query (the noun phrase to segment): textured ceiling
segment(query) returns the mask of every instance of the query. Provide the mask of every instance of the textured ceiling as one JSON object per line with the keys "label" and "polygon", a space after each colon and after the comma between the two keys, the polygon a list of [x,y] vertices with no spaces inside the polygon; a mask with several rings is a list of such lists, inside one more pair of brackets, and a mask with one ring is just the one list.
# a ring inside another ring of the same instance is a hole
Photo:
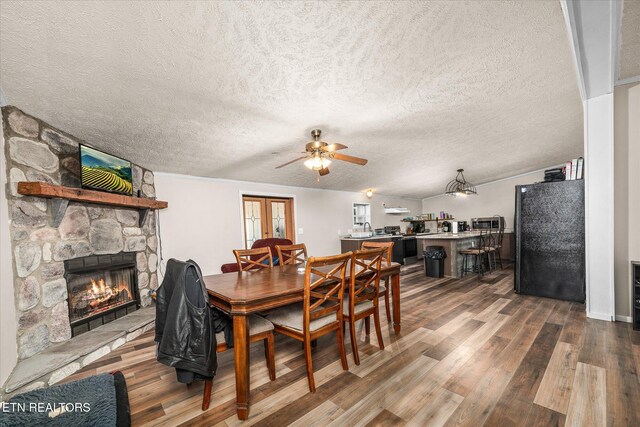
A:
{"label": "textured ceiling", "polygon": [[[424,197],[441,193],[458,168],[464,168],[467,179],[477,184],[564,162],[582,153],[582,108],[562,14],[559,2],[349,2],[311,3],[53,2],[2,2],[0,6],[0,83],[9,103],[101,148],[157,171],[313,187],[361,191],[372,186],[380,194]],[[273,167],[296,156],[270,154],[301,149],[315,126],[322,128],[324,139],[349,145],[345,153],[370,159],[365,168],[334,161],[330,175],[319,180],[300,163],[276,171]]]}
{"label": "textured ceiling", "polygon": [[640,76],[640,0],[626,0],[623,4],[623,10],[621,30],[620,62],[619,75],[619,79],[625,79]]}

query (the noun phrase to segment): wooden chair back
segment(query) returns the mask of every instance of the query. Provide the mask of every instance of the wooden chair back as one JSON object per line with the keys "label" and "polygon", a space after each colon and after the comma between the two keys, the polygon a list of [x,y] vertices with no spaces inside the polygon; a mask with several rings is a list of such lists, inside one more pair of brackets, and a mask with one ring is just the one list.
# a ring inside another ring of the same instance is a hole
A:
{"label": "wooden chair back", "polygon": [[383,242],[367,241],[363,241],[361,248],[362,250],[369,249],[385,248],[386,250],[384,254],[384,258],[388,267],[392,263],[392,253],[394,242]]}
{"label": "wooden chair back", "polygon": [[[260,270],[273,267],[273,261],[270,247],[263,247],[256,249],[251,249],[233,250],[238,266],[239,271],[245,271]],[[263,262],[268,259],[268,264]]]}
{"label": "wooden chair back", "polygon": [[367,250],[360,250],[353,253],[351,260],[349,295],[350,313],[353,313],[354,306],[366,300],[377,301],[378,295],[382,260],[387,249],[385,248],[376,248]]}
{"label": "wooden chair back", "polygon": [[303,319],[304,333],[308,334],[310,330],[309,326],[311,321],[336,313],[336,322],[342,322],[342,312],[343,294],[345,287],[347,265],[352,255],[352,251],[343,254],[324,257],[309,257],[305,269],[305,275],[303,309]]}
{"label": "wooden chair back", "polygon": [[307,257],[307,250],[305,244],[294,244],[292,245],[276,245],[277,254],[280,266],[300,264],[304,263]]}

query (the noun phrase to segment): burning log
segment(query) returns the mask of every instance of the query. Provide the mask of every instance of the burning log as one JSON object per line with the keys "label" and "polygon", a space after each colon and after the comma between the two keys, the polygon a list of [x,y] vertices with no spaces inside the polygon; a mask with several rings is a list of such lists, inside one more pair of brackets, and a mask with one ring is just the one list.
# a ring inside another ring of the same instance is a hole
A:
{"label": "burning log", "polygon": [[100,309],[107,308],[121,304],[132,300],[131,293],[127,284],[121,283],[112,287],[107,285],[103,279],[95,280],[91,279],[91,281],[84,290],[77,292],[69,298],[73,311],[80,317],[84,317]]}

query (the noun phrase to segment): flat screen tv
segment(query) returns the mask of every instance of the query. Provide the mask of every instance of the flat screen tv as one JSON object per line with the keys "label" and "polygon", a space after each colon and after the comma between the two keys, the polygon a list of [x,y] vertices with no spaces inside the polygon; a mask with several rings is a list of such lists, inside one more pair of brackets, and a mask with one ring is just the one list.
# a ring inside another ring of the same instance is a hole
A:
{"label": "flat screen tv", "polygon": [[132,171],[131,162],[95,149],[81,144],[80,149],[81,179],[81,187],[97,190],[123,194],[132,195]]}

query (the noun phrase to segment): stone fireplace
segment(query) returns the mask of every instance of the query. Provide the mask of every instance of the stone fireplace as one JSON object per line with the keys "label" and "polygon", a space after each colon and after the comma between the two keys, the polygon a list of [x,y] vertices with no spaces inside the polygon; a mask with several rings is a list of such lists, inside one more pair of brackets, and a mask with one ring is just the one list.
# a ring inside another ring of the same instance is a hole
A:
{"label": "stone fireplace", "polygon": [[[34,181],[69,187],[80,187],[79,143],[84,142],[24,113],[15,107],[1,107],[8,183],[7,197],[10,225],[17,330],[16,335],[18,363],[1,391],[2,395],[56,382],[152,326],[154,311],[150,294],[158,287],[158,242],[155,211],[142,215],[140,209],[72,201],[61,211],[56,200],[18,194],[18,182]],[[133,194],[143,198],[156,198],[153,172],[132,164]]]}
{"label": "stone fireplace", "polygon": [[135,311],[140,307],[135,260],[135,253],[120,253],[113,255],[96,255],[72,259],[65,261],[65,278],[67,285],[67,299],[72,337],[89,331]]}

